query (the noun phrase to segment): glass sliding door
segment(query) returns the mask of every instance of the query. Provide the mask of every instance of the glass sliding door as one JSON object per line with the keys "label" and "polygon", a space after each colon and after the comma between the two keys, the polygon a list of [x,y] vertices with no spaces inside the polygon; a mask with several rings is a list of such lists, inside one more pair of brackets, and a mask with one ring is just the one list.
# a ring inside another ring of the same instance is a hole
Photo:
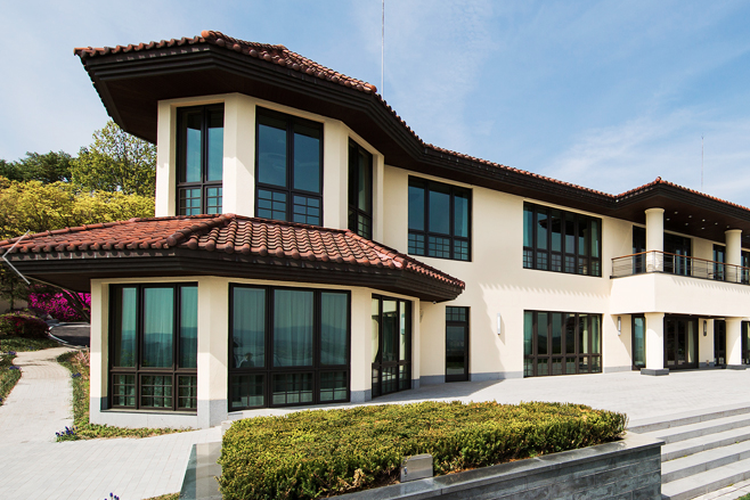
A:
{"label": "glass sliding door", "polygon": [[697,358],[697,346],[698,342],[697,335],[698,327],[698,322],[697,318],[666,315],[664,322],[664,338],[665,346],[664,363],[665,367],[671,370],[678,369],[692,369],[698,367]]}
{"label": "glass sliding door", "polygon": [[716,366],[726,366],[726,324],[725,320],[714,320],[714,362]]}

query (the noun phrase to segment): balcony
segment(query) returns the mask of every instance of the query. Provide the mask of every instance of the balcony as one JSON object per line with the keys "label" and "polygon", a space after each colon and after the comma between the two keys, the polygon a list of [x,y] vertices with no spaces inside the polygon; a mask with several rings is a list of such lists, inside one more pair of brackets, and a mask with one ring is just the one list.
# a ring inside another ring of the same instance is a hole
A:
{"label": "balcony", "polygon": [[611,278],[616,278],[651,273],[662,273],[732,283],[750,285],[750,268],[698,258],[658,251],[649,251],[630,255],[612,258],[612,273]]}

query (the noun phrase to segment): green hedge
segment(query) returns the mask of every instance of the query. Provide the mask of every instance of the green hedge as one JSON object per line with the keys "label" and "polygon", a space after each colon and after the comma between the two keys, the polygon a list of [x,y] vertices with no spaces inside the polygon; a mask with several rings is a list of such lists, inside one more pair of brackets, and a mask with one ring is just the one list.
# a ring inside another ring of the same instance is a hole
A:
{"label": "green hedge", "polygon": [[495,403],[425,402],[420,404],[367,406],[345,409],[296,412],[282,417],[259,417],[235,422],[225,434],[219,463],[222,467],[221,491],[225,500],[318,498],[393,483],[398,479],[402,458],[426,452],[432,454],[435,473],[442,474],[598,444],[617,439],[624,431],[626,416],[581,405],[531,402],[518,405],[503,405]]}
{"label": "green hedge", "polygon": [[47,334],[49,330],[48,325],[42,320],[30,314],[22,312],[14,312],[0,315],[0,336],[31,338],[47,338]]}

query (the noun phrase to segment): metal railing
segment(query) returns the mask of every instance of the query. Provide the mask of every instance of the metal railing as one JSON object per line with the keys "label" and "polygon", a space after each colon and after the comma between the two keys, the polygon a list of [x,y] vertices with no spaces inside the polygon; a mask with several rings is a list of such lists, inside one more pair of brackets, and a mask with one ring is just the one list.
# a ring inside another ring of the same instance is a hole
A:
{"label": "metal railing", "polygon": [[622,277],[648,273],[662,273],[743,284],[750,284],[750,268],[688,256],[659,251],[649,251],[612,258],[612,278]]}

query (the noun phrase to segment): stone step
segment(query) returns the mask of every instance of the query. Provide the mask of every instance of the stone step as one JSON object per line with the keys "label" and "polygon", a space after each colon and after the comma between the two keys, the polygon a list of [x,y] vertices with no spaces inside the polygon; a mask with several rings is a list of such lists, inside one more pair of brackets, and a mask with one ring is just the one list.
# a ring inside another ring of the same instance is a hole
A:
{"label": "stone step", "polygon": [[750,414],[737,414],[729,416],[703,421],[696,423],[681,425],[639,434],[656,439],[661,439],[667,444],[693,439],[698,437],[721,433],[726,431],[745,427],[750,428]]}
{"label": "stone step", "polygon": [[676,480],[662,483],[662,499],[671,500],[689,500],[750,478],[750,459],[737,461]]}
{"label": "stone step", "polygon": [[681,441],[666,444],[662,446],[662,463],[698,453],[723,447],[739,443],[750,441],[750,428],[741,427],[731,429],[721,432],[708,434]]}
{"label": "stone step", "polygon": [[733,405],[700,412],[690,412],[664,417],[657,417],[646,419],[641,419],[634,422],[628,427],[628,431],[640,434],[650,433],[659,430],[693,424],[744,414],[750,414],[750,406],[744,405]]}
{"label": "stone step", "polygon": [[735,462],[743,460],[750,459],[750,441],[742,442],[708,450],[663,462],[661,467],[663,484],[681,479],[706,471],[710,470]]}

